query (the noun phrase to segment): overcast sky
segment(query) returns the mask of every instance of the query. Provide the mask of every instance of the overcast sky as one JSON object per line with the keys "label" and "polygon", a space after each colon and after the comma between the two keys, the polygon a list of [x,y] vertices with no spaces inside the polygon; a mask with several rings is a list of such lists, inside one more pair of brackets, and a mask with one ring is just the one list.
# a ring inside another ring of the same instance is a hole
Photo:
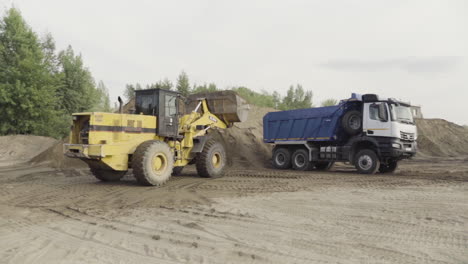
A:
{"label": "overcast sky", "polygon": [[294,1],[252,0],[124,1],[0,0],[2,12],[13,5],[20,9],[26,21],[40,34],[50,32],[55,39],[58,50],[70,45],[81,54],[96,80],[104,81],[113,99],[122,92],[126,83],[151,83],[167,77],[174,81],[181,70],[185,70],[193,83],[215,82],[221,88],[243,85],[255,90],[278,91],[284,95],[290,84],[299,83],[314,93],[314,105],[328,98],[342,99],[350,96],[351,92],[379,94],[404,100],[421,106],[425,117],[446,119],[461,124],[468,124],[468,1],[388,0],[331,1],[317,0]]}

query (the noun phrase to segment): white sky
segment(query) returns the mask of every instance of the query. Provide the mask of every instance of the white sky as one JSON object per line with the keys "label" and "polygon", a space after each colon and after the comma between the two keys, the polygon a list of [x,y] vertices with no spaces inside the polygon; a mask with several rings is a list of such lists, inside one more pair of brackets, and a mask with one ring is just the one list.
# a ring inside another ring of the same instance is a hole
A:
{"label": "white sky", "polygon": [[186,70],[192,83],[214,82],[221,88],[243,85],[255,90],[278,91],[284,95],[290,84],[301,83],[305,89],[313,90],[315,105],[327,98],[343,99],[350,96],[351,92],[372,93],[398,98],[421,106],[425,117],[446,119],[461,124],[468,124],[468,1],[390,0],[328,1],[320,0],[289,1],[257,0],[118,1],[12,0],[0,0],[1,12],[13,5],[20,9],[26,21],[40,34],[51,32],[59,50],[70,44],[82,57],[96,79],[104,81],[113,99],[122,93],[126,83],[151,83],[167,77],[174,81],[181,70]]}

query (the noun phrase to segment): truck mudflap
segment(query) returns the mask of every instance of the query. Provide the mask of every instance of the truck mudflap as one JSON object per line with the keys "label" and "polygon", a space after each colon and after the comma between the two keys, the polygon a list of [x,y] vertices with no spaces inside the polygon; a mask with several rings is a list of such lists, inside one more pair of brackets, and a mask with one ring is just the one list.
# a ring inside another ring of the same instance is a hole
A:
{"label": "truck mudflap", "polygon": [[64,155],[71,158],[92,159],[99,159],[105,157],[103,146],[104,145],[98,144],[91,145],[79,144],[64,144],[63,147],[63,151]]}

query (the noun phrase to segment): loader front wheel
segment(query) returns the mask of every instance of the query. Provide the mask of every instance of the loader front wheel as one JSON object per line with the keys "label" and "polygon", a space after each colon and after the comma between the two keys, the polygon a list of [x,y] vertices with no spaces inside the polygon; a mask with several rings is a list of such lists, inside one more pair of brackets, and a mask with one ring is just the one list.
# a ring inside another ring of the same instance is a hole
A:
{"label": "loader front wheel", "polygon": [[127,171],[121,171],[109,170],[94,168],[90,168],[91,172],[95,177],[101,181],[106,182],[114,182],[118,181],[125,175]]}
{"label": "loader front wheel", "polygon": [[146,141],[138,146],[133,155],[132,162],[133,173],[136,179],[140,184],[150,186],[159,186],[166,182],[170,177],[172,173],[174,161],[173,154],[171,151],[169,146],[165,142],[159,141]]}
{"label": "loader front wheel", "polygon": [[198,174],[203,177],[212,178],[218,178],[224,176],[224,172],[227,164],[226,152],[223,145],[219,142],[215,140],[211,139],[206,142],[203,151],[199,153],[196,158],[196,166]]}

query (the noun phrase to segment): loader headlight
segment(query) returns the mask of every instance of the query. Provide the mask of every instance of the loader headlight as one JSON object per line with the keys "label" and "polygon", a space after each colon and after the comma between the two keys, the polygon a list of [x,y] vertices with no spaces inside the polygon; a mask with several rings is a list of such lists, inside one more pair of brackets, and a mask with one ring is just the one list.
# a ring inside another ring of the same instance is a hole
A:
{"label": "loader headlight", "polygon": [[401,145],[397,143],[392,143],[392,147],[395,148],[400,149],[401,147]]}

